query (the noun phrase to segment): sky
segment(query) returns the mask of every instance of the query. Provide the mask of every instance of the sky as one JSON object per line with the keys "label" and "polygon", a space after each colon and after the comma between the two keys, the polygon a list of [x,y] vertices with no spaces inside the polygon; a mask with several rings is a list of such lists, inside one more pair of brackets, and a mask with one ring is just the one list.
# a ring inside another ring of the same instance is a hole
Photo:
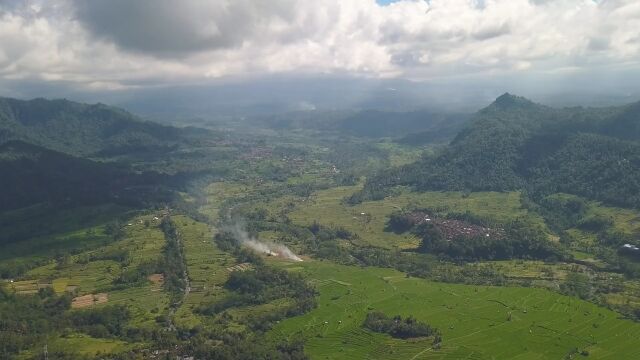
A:
{"label": "sky", "polygon": [[[392,102],[397,106],[419,107],[447,101],[451,107],[468,102],[481,104],[507,90],[540,100],[584,103],[637,101],[640,90],[640,1],[634,0],[301,0],[135,0],[0,0],[0,95],[16,97],[72,97],[90,101],[108,101],[136,106],[142,103],[153,106],[170,94],[209,94],[216,103],[228,103],[244,91],[254,93],[258,103],[280,102],[290,107],[305,103],[309,109],[334,103],[335,107],[367,106],[363,99],[413,99],[409,102]],[[353,89],[355,94],[328,95],[341,89]],[[229,95],[227,87],[237,89]]]}

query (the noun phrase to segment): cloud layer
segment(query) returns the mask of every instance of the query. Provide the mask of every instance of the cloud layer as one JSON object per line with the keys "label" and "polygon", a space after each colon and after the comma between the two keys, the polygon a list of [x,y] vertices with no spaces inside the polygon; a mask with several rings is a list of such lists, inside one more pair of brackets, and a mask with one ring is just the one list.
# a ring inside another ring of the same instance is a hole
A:
{"label": "cloud layer", "polygon": [[383,7],[372,0],[270,0],[210,0],[141,0],[133,2],[122,0],[26,0],[17,5],[11,0],[0,0],[0,87],[19,82],[43,81],[61,83],[77,88],[109,90],[145,88],[168,84],[200,83],[228,77],[273,74],[325,74],[380,78],[401,78],[415,80],[453,80],[486,78],[505,75],[560,74],[637,70],[640,57],[640,2],[633,0],[466,0],[397,1]]}

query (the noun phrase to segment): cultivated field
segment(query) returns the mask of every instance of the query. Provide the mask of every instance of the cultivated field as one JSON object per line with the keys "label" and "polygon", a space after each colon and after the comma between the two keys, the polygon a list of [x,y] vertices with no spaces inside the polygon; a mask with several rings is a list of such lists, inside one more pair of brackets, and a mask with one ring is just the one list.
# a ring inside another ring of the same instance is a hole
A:
{"label": "cultivated field", "polygon": [[211,303],[223,296],[226,292],[222,287],[228,276],[227,267],[237,265],[234,257],[219,250],[213,241],[213,233],[206,224],[194,221],[186,216],[177,216],[173,218],[182,236],[185,257],[191,288],[189,293],[181,307],[176,311],[175,320],[177,326],[189,329],[202,324],[203,321],[212,320],[194,313],[198,306]]}
{"label": "cultivated field", "polygon": [[97,294],[90,294],[77,297],[72,299],[71,308],[84,308],[106,303],[108,302],[108,293],[99,293]]}
{"label": "cultivated field", "polygon": [[[634,359],[640,357],[640,324],[620,319],[618,314],[590,303],[541,289],[529,288],[472,286],[438,283],[407,277],[401,273],[389,269],[347,267],[319,261],[295,263],[295,270],[305,273],[315,284],[320,293],[318,308],[304,315],[283,321],[269,333],[273,339],[303,337],[306,342],[305,350],[312,359],[558,359],[582,351],[591,359]],[[376,309],[390,315],[413,316],[440,329],[443,334],[442,349],[433,350],[430,340],[403,341],[362,329],[361,324],[367,312]]]}
{"label": "cultivated field", "polygon": [[89,207],[83,207],[67,210],[59,210],[53,211],[50,207],[43,205],[38,205],[27,208],[13,211],[5,212],[0,215],[0,228],[4,229],[0,237],[0,242],[4,243],[0,253],[0,271],[6,268],[24,264],[31,267],[46,263],[53,254],[67,252],[71,250],[87,250],[95,248],[109,242],[109,238],[104,232],[105,225],[117,216],[125,213],[127,209],[113,205],[108,205]]}
{"label": "cultivated field", "polygon": [[222,182],[214,182],[205,187],[204,191],[206,198],[206,203],[198,210],[203,214],[209,217],[209,218],[213,223],[219,219],[219,214],[220,208],[225,200],[235,197],[247,195],[254,190],[253,188],[242,184]]}
{"label": "cultivated field", "polygon": [[[159,219],[155,220],[156,215],[145,215],[129,219],[123,226],[125,236],[120,240],[73,255],[62,261],[53,261],[29,271],[24,275],[25,280],[8,284],[19,294],[36,293],[38,288],[51,287],[58,294],[69,292],[76,294],[71,304],[72,309],[82,309],[119,304],[126,305],[131,312],[131,325],[142,328],[156,329],[162,326],[155,321],[157,316],[167,313],[169,305],[169,297],[163,290],[157,275],[144,282],[119,286],[113,282],[124,272],[134,269],[141,264],[159,259],[166,241],[162,232],[158,227]],[[72,334],[66,337],[62,337],[52,340],[50,349],[92,355],[99,352],[110,353],[123,351],[139,344],[128,344],[121,341],[94,338],[78,334]],[[124,253],[128,254],[122,261],[109,258]],[[146,220],[150,226],[144,225]]]}
{"label": "cultivated field", "polygon": [[[52,339],[48,344],[48,349],[49,353],[53,353],[62,352],[66,354],[71,358],[75,355],[86,357],[94,357],[100,354],[120,353],[134,348],[134,345],[115,339],[101,339],[93,338],[89,336],[81,334],[74,334],[65,337],[61,337],[56,339]],[[33,351],[26,351],[20,354],[16,359],[20,360],[37,359],[41,354],[41,348]]]}
{"label": "cultivated field", "polygon": [[463,213],[468,211],[475,215],[485,218],[507,221],[520,217],[528,217],[544,226],[543,220],[538,216],[533,214],[522,208],[520,200],[520,194],[516,192],[499,193],[495,192],[480,192],[467,195],[457,192],[402,193],[396,196],[392,196],[380,201],[369,201],[353,206],[348,206],[342,203],[343,199],[359,189],[355,187],[339,187],[316,192],[310,201],[296,203],[296,207],[288,216],[297,224],[308,225],[316,221],[324,225],[340,226],[359,235],[363,245],[371,245],[387,248],[411,248],[417,245],[418,239],[409,233],[400,235],[384,231],[390,213],[410,206],[434,209],[442,213],[451,212]]}

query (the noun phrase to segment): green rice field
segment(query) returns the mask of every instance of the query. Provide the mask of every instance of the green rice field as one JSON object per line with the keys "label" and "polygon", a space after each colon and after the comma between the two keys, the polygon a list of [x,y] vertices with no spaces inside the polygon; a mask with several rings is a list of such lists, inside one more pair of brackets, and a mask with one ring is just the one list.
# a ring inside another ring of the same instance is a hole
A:
{"label": "green rice field", "polygon": [[[590,303],[542,289],[534,288],[476,286],[436,283],[409,277],[390,269],[348,267],[320,261],[309,262],[281,265],[307,275],[320,291],[318,307],[305,315],[281,321],[269,334],[273,339],[290,339],[301,337],[305,340],[305,350],[312,359],[562,359],[566,356],[581,357],[587,355],[589,359],[640,359],[640,324],[620,318],[618,314]],[[370,332],[360,327],[367,311],[381,311],[389,315],[413,316],[438,328],[444,336],[441,349],[433,349],[432,339],[398,340],[384,334]]]}

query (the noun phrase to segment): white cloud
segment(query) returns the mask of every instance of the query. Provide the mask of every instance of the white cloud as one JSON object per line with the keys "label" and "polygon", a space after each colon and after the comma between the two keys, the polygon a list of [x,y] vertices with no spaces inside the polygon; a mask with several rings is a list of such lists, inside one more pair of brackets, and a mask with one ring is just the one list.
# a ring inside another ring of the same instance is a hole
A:
{"label": "white cloud", "polygon": [[0,0],[0,79],[20,80],[65,81],[90,89],[117,89],[179,83],[200,82],[227,76],[246,76],[277,73],[344,74],[369,77],[423,79],[487,75],[499,73],[550,73],[568,68],[586,72],[592,67],[636,66],[640,55],[640,3],[632,0],[595,1],[591,0],[530,1],[526,0],[462,0],[400,1],[381,7],[373,0],[328,0],[318,1],[296,0],[224,0],[210,1],[188,0],[142,0],[134,2],[119,0],[76,1],[72,0],[30,0],[13,7],[9,1]]}

